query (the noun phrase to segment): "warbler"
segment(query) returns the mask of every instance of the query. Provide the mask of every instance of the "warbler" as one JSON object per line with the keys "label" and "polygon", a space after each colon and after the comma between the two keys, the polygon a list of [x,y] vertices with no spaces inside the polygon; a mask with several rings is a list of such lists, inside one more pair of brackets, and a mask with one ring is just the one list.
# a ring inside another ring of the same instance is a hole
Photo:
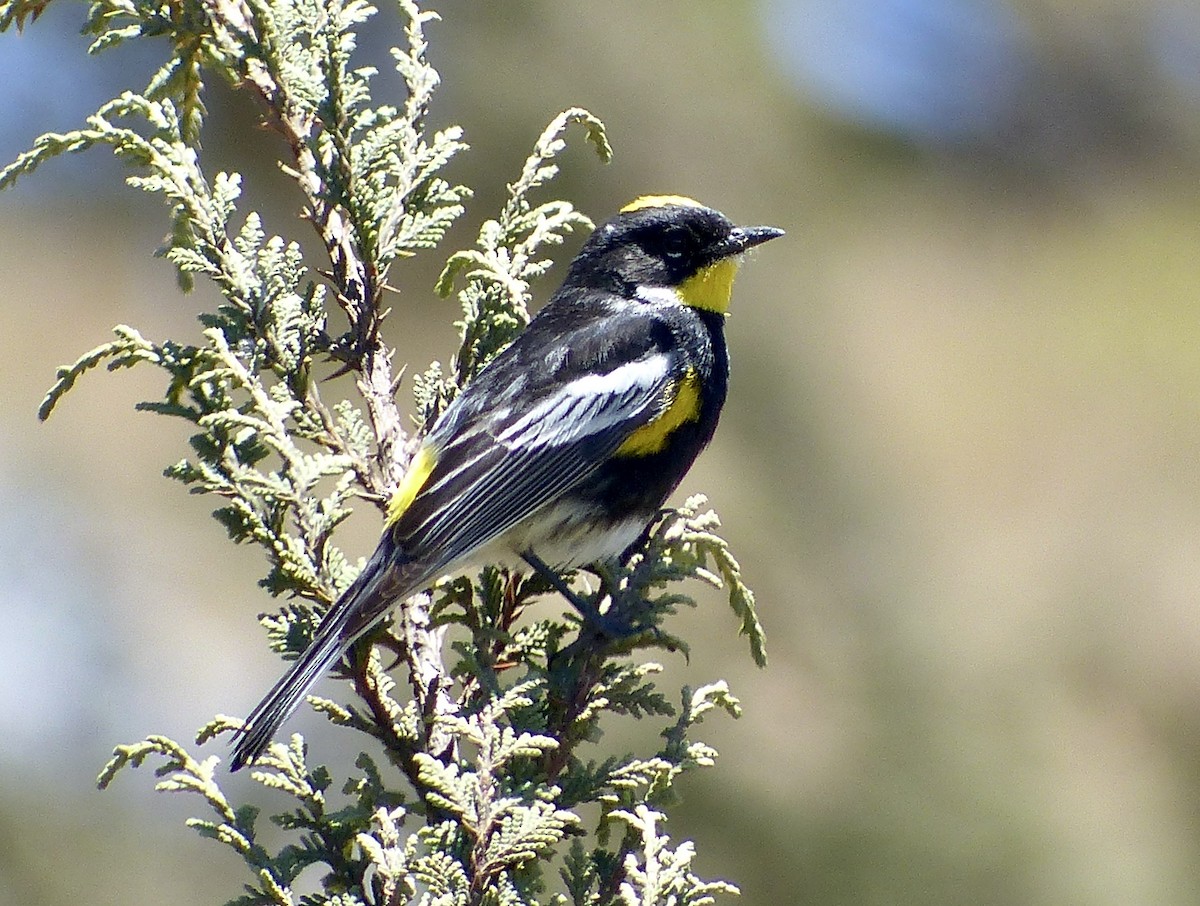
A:
{"label": "warbler", "polygon": [[468,560],[514,563],[542,574],[559,590],[570,592],[556,571],[613,559],[634,545],[714,433],[727,391],[729,367],[724,328],[734,278],[745,252],[784,233],[773,226],[736,227],[725,215],[690,198],[668,195],[639,197],[594,231],[570,265],[563,284],[525,329],[462,390],[427,433],[390,501],[381,540],[362,571],[322,618],[311,644],[255,708],[236,735],[230,766],[235,770],[258,757],[319,677],[395,605]]}

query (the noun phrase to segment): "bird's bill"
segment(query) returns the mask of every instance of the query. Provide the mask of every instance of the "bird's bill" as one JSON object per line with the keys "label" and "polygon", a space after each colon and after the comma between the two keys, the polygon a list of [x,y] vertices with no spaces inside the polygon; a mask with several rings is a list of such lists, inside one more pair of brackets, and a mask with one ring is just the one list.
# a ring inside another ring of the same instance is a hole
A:
{"label": "bird's bill", "polygon": [[727,249],[726,255],[735,255],[743,253],[752,248],[766,242],[784,235],[784,230],[768,226],[753,226],[751,227],[738,227],[731,231],[725,242]]}

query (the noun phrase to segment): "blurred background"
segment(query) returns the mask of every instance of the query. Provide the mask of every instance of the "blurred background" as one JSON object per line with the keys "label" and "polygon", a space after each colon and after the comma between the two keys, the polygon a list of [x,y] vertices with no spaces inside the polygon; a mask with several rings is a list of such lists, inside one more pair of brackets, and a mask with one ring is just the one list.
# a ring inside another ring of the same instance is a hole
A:
{"label": "blurred background", "polygon": [[[546,122],[567,105],[585,105],[607,122],[617,159],[602,167],[577,135],[555,190],[599,220],[643,192],[694,194],[742,222],[781,225],[789,236],[756,254],[739,280],[729,332],[735,376],[721,431],[684,488],[709,493],[761,605],[772,665],[756,671],[719,595],[678,619],[693,658],[670,661],[665,689],[725,676],[746,707],[741,721],[711,717],[700,735],[723,753],[717,768],[688,777],[671,835],[698,841],[698,874],[737,881],[745,904],[1192,904],[1200,902],[1200,10],[1193,0],[804,0],[526,3],[444,3],[429,55],[444,77],[433,117],[464,126],[473,148],[449,173],[478,190],[459,229],[441,250],[394,272],[403,293],[388,327],[399,358],[420,367],[453,354],[455,306],[430,291],[444,254],[473,240]],[[162,390],[152,369],[88,377],[44,426],[33,414],[56,369],[128,322],[154,338],[198,336],[194,313],[213,302],[209,288],[181,297],[168,266],[151,255],[168,226],[162,204],[122,185],[113,160],[100,150],[54,163],[0,198],[0,615],[0,904],[219,904],[240,892],[242,863],[181,826],[192,803],[151,793],[151,774],[123,774],[106,794],[92,781],[114,745],[159,731],[184,741],[215,712],[244,714],[278,673],[253,617],[271,603],[254,583],[264,570],[257,550],[230,547],[205,501],[159,475],[187,452],[183,426],[132,410]],[[23,34],[0,35],[0,159],[10,160],[43,131],[68,129],[123,88],[140,88],[164,49],[151,43],[86,59],[81,6],[54,7]],[[300,237],[299,197],[269,163],[278,148],[249,103],[214,85],[204,143],[213,166],[241,170],[270,230]],[[364,510],[342,536],[351,556],[370,553],[378,520]],[[376,19],[363,50],[378,59],[397,38],[391,14]],[[271,807],[270,795],[239,777],[228,789]],[[319,718],[301,713],[290,727],[322,738]]]}

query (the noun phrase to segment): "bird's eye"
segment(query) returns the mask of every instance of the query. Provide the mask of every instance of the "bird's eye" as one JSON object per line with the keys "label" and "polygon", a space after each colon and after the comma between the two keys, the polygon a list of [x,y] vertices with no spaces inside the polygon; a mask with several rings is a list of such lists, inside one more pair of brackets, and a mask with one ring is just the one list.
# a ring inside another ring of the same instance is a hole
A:
{"label": "bird's eye", "polygon": [[665,233],[663,240],[663,251],[665,255],[673,259],[681,258],[685,253],[687,246],[687,235],[682,229],[672,229]]}

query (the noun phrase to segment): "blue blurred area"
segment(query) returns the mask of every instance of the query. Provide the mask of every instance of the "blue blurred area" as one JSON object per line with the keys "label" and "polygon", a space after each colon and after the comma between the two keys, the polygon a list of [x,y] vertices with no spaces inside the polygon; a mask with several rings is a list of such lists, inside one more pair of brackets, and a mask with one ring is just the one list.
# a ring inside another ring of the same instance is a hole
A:
{"label": "blue blurred area", "polygon": [[1191,103],[1200,105],[1200,6],[1193,0],[1166,0],[1154,7],[1149,34],[1155,62],[1162,77],[1180,91]]}
{"label": "blue blurred area", "polygon": [[[110,725],[112,715],[105,703],[128,701],[129,691],[118,666],[111,616],[119,610],[109,577],[108,544],[67,502],[51,491],[8,480],[0,483],[0,542],[7,553],[0,565],[0,620],[5,628],[0,637],[0,763],[27,770],[60,771],[96,727]],[[0,459],[10,477],[17,471],[9,450],[0,450]],[[79,694],[81,681],[89,694]]]}
{"label": "blue blurred area", "polygon": [[815,102],[845,118],[874,129],[892,132],[918,143],[954,143],[991,134],[1008,119],[1028,73],[1029,37],[1018,18],[1003,4],[980,0],[770,0],[763,8],[769,44],[787,73]]}
{"label": "blue blurred area", "polygon": [[804,98],[840,120],[931,150],[983,150],[1007,157],[1061,166],[1114,150],[1146,154],[1182,144],[1194,149],[1194,105],[1200,103],[1200,6],[1181,0],[1132,4],[1089,16],[1040,4],[1016,5],[995,0],[767,0],[761,17],[767,43],[780,67]]}
{"label": "blue blurred area", "polygon": [[[39,134],[66,131],[81,127],[88,116],[124,90],[141,90],[166,53],[165,42],[137,41],[94,56],[85,54],[92,38],[80,33],[83,12],[77,5],[51,4],[41,18],[22,32],[14,30],[0,34],[0,124],[0,164],[6,164],[30,147]],[[113,175],[121,171],[106,153],[97,150],[86,157],[66,156],[51,163],[42,178],[19,181],[15,191],[29,197],[59,197],[76,195],[84,191],[121,192],[121,183]]]}

